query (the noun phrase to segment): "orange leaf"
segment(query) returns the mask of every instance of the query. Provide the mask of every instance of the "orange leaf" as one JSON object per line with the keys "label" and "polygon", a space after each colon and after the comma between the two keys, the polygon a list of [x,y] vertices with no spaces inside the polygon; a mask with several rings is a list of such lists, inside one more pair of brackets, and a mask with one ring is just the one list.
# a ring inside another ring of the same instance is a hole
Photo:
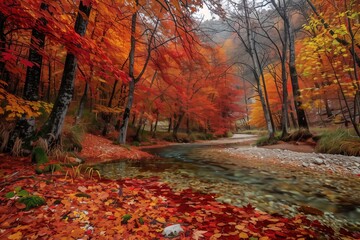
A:
{"label": "orange leaf", "polygon": [[18,240],[22,239],[22,232],[19,231],[9,236],[8,239],[13,240]]}
{"label": "orange leaf", "polygon": [[244,232],[242,232],[239,234],[239,238],[249,238],[248,234]]}
{"label": "orange leaf", "polygon": [[210,240],[220,239],[219,238],[223,235],[221,233],[217,233],[213,235],[210,237]]}

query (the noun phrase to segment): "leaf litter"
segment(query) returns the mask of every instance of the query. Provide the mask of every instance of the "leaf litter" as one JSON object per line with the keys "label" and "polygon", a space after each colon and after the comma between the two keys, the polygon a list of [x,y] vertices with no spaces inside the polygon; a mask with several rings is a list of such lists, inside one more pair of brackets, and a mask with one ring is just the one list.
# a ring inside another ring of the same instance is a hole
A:
{"label": "leaf litter", "polygon": [[[64,174],[34,174],[34,167],[27,158],[18,158],[3,156],[0,171],[0,239],[169,239],[250,239],[254,240],[279,239],[360,239],[360,234],[342,229],[339,234],[317,221],[312,221],[301,215],[290,218],[258,211],[254,206],[249,205],[242,207],[238,207],[218,202],[215,195],[196,192],[190,189],[175,191],[155,177],[139,179],[129,178],[118,180],[111,180],[92,178],[81,175],[74,178],[65,177]],[[6,193],[10,192],[19,187],[34,195],[40,196],[45,199],[45,205],[27,210],[13,198],[5,198]]]}

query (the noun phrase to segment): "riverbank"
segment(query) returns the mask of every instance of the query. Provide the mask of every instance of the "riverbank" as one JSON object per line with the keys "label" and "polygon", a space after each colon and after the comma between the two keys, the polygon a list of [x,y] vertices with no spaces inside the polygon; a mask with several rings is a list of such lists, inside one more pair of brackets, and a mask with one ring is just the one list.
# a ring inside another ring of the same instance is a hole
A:
{"label": "riverbank", "polygon": [[80,157],[85,160],[85,163],[91,165],[99,163],[103,163],[112,161],[117,160],[140,160],[149,159],[153,158],[153,156],[141,150],[137,147],[133,146],[127,146],[129,145],[124,146],[117,144],[110,140],[103,137],[88,133],[84,135],[82,143],[82,150],[79,154],[79,158]]}
{"label": "riverbank", "polygon": [[360,157],[328,154],[315,153],[314,146],[303,144],[293,144],[282,142],[274,145],[261,147],[253,146],[254,142],[254,137],[250,135],[235,134],[233,138],[221,140],[225,143],[237,143],[239,146],[234,145],[227,148],[215,150],[213,151],[220,151],[224,154],[227,154],[230,161],[235,164],[244,164],[244,162],[249,160],[253,164],[261,165],[274,164],[295,168],[308,169],[306,170],[316,171],[346,175],[360,175]]}

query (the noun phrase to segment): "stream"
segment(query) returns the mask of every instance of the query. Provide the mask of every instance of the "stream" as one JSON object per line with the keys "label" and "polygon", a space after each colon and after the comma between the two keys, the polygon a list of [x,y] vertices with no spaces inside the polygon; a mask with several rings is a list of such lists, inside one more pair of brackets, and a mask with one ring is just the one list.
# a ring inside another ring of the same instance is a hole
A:
{"label": "stream", "polygon": [[241,144],[232,143],[228,144],[213,144],[202,143],[198,144],[181,144],[158,148],[151,148],[143,150],[160,157],[155,160],[137,161],[122,161],[103,164],[95,166],[103,177],[115,179],[130,177],[140,178],[144,177],[157,176],[176,190],[191,188],[206,193],[217,193],[217,200],[238,206],[243,206],[249,203],[258,209],[270,213],[278,213],[287,217],[291,217],[299,214],[299,206],[310,206],[324,212],[324,216],[316,216],[308,215],[309,219],[317,219],[323,223],[336,228],[343,227],[355,231],[360,231],[360,182],[359,177],[343,176],[316,172],[302,171],[298,169],[285,169],[280,166],[269,165],[260,167],[230,163],[221,152],[215,150],[232,147],[242,147]]}

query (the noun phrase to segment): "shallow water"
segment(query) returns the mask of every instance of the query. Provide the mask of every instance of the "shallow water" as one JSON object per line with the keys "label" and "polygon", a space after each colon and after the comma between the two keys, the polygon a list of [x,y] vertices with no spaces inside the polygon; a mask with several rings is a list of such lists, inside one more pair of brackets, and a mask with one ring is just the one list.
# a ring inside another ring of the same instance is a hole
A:
{"label": "shallow water", "polygon": [[179,189],[192,188],[207,193],[214,193],[218,194],[218,200],[240,206],[250,203],[259,209],[271,213],[280,213],[286,216],[292,216],[297,215],[299,206],[306,205],[322,210],[326,214],[322,217],[317,217],[325,223],[336,227],[345,225],[355,230],[360,230],[360,181],[358,177],[345,177],[321,173],[314,173],[291,169],[284,169],[278,166],[269,165],[264,167],[238,166],[230,163],[223,154],[215,151],[208,151],[218,148],[222,148],[226,145],[186,144],[145,150],[151,153],[157,155],[160,159],[148,161],[107,163],[97,166],[103,176],[109,178],[138,177],[158,176],[173,187]]}

